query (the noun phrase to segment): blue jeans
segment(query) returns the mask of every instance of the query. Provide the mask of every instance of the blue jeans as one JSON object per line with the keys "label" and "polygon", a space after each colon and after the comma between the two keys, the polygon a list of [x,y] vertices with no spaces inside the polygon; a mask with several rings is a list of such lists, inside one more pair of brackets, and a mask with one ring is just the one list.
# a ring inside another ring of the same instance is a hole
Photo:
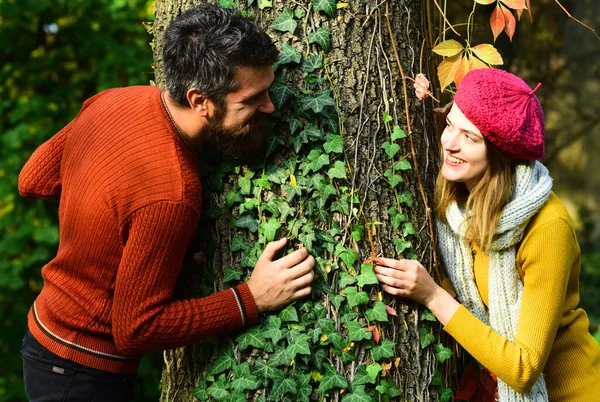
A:
{"label": "blue jeans", "polygon": [[72,402],[122,402],[131,401],[133,397],[133,389],[135,374],[131,375],[116,374],[87,367],[60,357],[47,350],[27,330],[21,350],[25,388],[30,402],[53,402],[57,401]]}

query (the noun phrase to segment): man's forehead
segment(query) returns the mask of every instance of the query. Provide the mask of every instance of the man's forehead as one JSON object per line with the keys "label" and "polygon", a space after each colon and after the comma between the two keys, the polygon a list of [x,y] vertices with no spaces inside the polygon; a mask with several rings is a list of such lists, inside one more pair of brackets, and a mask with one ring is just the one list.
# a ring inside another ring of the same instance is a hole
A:
{"label": "man's forehead", "polygon": [[240,67],[235,69],[235,77],[238,84],[238,87],[236,91],[232,92],[232,95],[243,97],[252,96],[257,93],[263,92],[270,87],[274,80],[274,73],[271,66],[257,68],[251,67]]}

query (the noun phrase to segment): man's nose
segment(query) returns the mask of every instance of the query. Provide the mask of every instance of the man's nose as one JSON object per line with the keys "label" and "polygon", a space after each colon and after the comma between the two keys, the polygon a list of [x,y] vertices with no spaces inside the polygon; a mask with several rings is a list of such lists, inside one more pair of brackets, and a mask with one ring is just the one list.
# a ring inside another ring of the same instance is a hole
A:
{"label": "man's nose", "polygon": [[258,109],[259,111],[263,113],[270,114],[274,112],[275,111],[275,107],[270,98],[267,91],[265,94],[264,100],[262,100],[261,104]]}

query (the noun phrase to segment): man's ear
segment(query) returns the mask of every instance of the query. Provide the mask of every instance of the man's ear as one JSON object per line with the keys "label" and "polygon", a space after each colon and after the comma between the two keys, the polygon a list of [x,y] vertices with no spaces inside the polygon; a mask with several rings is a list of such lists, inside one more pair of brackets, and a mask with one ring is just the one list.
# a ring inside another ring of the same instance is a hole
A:
{"label": "man's ear", "polygon": [[209,98],[200,92],[198,88],[194,88],[187,91],[186,96],[188,102],[192,110],[198,114],[203,117],[211,116],[214,112],[214,102]]}

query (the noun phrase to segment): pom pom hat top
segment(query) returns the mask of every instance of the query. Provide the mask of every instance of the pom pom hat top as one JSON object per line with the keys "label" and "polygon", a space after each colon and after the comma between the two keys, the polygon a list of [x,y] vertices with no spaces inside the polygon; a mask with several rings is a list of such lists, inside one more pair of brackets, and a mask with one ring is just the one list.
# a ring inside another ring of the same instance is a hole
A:
{"label": "pom pom hat top", "polygon": [[502,70],[490,68],[470,71],[463,79],[457,89],[454,101],[463,114],[480,130],[482,134],[501,150],[506,155],[515,159],[539,160],[544,156],[544,118],[542,108],[535,94],[541,85],[539,83],[533,91],[521,78]]}

